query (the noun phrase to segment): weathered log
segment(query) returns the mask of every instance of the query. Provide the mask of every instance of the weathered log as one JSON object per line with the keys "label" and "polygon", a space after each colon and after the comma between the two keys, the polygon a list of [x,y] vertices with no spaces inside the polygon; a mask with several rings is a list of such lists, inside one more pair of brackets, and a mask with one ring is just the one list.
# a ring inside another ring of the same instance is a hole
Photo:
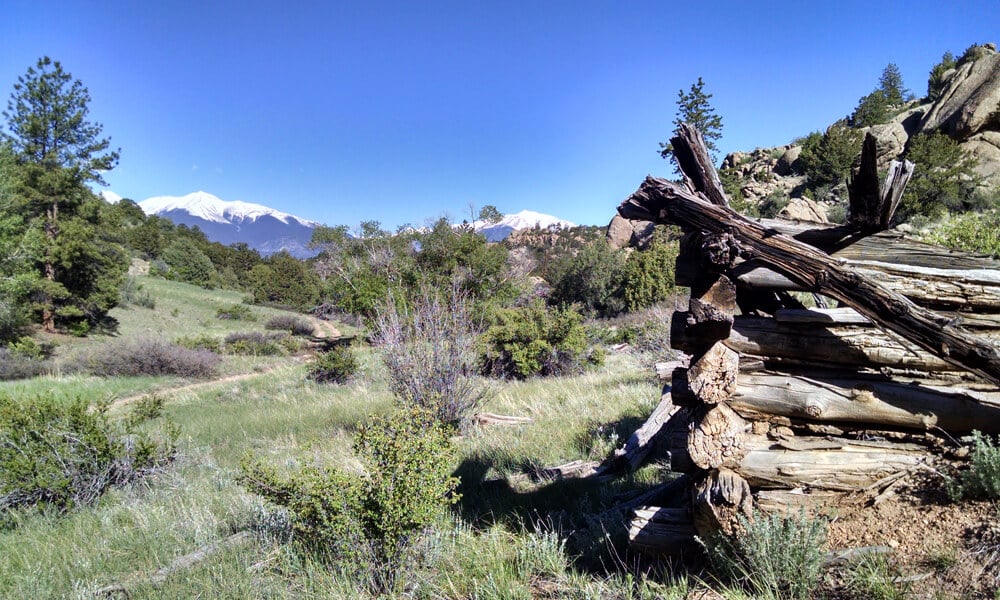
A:
{"label": "weathered log", "polygon": [[672,414],[666,425],[665,438],[668,451],[671,471],[678,473],[689,473],[697,470],[688,452],[688,436],[695,410],[690,407],[681,407],[678,411]]}
{"label": "weathered log", "polygon": [[701,403],[708,404],[716,404],[729,398],[736,390],[739,367],[739,354],[722,343],[717,343],[701,356],[693,360],[690,367],[675,369],[672,379],[672,394],[675,404],[691,406]]}
{"label": "weathered log", "polygon": [[729,536],[739,530],[739,517],[747,518],[751,516],[753,501],[750,487],[747,481],[731,470],[723,468],[711,472],[694,486],[692,493],[692,512],[695,528],[701,538],[708,538],[720,531]]}
{"label": "weathered log", "polygon": [[754,412],[822,422],[844,422],[886,427],[898,427],[926,430],[936,428],[952,433],[964,433],[976,429],[988,433],[1000,433],[1000,399],[995,403],[984,402],[968,392],[938,389],[917,385],[867,379],[848,379],[815,375],[810,377],[780,373],[743,373],[740,378],[736,393],[729,401],[735,411],[749,418]]}
{"label": "weathered log", "polygon": [[716,469],[723,466],[733,466],[738,465],[747,452],[748,423],[726,404],[718,404],[714,406],[701,406],[696,409],[689,430],[687,444],[688,454],[694,465],[702,469]]}
{"label": "weathered log", "polygon": [[756,258],[787,277],[815,292],[829,296],[855,309],[884,328],[891,330],[924,349],[961,368],[971,371],[1000,386],[1000,349],[954,326],[935,313],[917,306],[899,294],[885,289],[876,281],[834,260],[814,248],[756,224],[725,207],[712,204],[676,184],[663,179],[648,177],[641,187],[619,207],[622,216],[678,225],[690,230],[711,232],[724,237],[723,242],[731,244],[742,255]]}
{"label": "weathered log", "polygon": [[914,163],[907,161],[891,161],[884,185],[880,183],[878,176],[876,139],[869,131],[864,138],[859,171],[849,186],[849,207],[848,224],[861,232],[874,232],[888,229],[906,186],[914,170]]}
{"label": "weathered log", "polygon": [[696,533],[690,509],[686,508],[669,508],[653,506],[643,506],[635,510],[629,529],[629,544],[632,549],[651,556],[680,558],[695,555],[701,551],[695,539]]}
{"label": "weathered log", "polygon": [[[722,343],[741,354],[769,358],[784,358],[801,362],[830,366],[870,366],[929,371],[958,371],[959,367],[919,348],[908,345],[878,329],[871,327],[832,327],[784,324],[772,319],[740,316],[736,318],[730,337]],[[671,345],[685,351],[697,345],[699,341],[688,339],[685,330],[672,331]],[[675,314],[675,318],[684,320],[684,313]]]}
{"label": "weathered log", "polygon": [[[791,488],[804,486],[814,489],[841,491],[858,491],[873,485],[888,476],[918,469],[930,459],[927,448],[921,445],[884,442],[867,442],[855,440],[814,438],[795,438],[795,443],[784,440],[771,440],[763,436],[750,436],[745,443],[746,455],[733,470],[746,479],[753,488]],[[815,443],[825,447],[811,448]]]}
{"label": "weathered log", "polygon": [[619,518],[641,506],[651,505],[674,508],[687,507],[689,503],[690,490],[692,486],[692,478],[688,475],[682,475],[642,492],[638,493],[602,512],[597,517],[599,521]]}
{"label": "weathered log", "polygon": [[805,490],[800,487],[788,490],[781,489],[761,490],[755,494],[756,507],[765,512],[770,513],[793,516],[804,510],[809,517],[823,516],[835,516],[838,511],[838,505],[844,494],[840,492],[821,490]]}
{"label": "weathered log", "polygon": [[615,451],[614,462],[616,470],[623,470],[630,473],[637,471],[656,446],[657,436],[664,431],[664,426],[679,409],[673,403],[669,394],[663,394],[660,402],[643,425],[632,434],[621,448]]}
{"label": "weathered log", "polygon": [[501,415],[490,413],[478,413],[473,416],[474,422],[481,426],[498,425],[519,425],[533,422],[533,419],[529,417],[517,416]]}
{"label": "weathered log", "polygon": [[701,132],[695,127],[688,123],[681,123],[677,131],[678,135],[671,140],[675,158],[682,173],[686,183],[692,191],[703,194],[708,201],[715,204],[728,207],[729,203],[723,190],[721,181],[715,168]]}

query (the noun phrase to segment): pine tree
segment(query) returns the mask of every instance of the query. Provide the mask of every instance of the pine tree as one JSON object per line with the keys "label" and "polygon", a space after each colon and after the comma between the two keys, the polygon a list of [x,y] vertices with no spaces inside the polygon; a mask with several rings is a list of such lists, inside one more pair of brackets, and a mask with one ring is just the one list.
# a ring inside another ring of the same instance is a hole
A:
{"label": "pine tree", "polygon": [[884,95],[890,105],[898,106],[902,105],[911,94],[909,90],[905,89],[901,73],[897,65],[890,63],[884,69],[879,81],[879,89]]}
{"label": "pine tree", "polygon": [[[673,122],[675,126],[674,135],[679,132],[681,124],[686,122],[696,127],[703,135],[706,146],[715,159],[718,151],[715,141],[721,138],[723,125],[721,116],[717,114],[709,102],[713,95],[705,92],[703,79],[699,77],[696,83],[692,85],[689,92],[685,93],[683,89],[678,91],[677,110],[676,117]],[[669,141],[660,143],[660,154],[664,159],[673,159],[673,149]]]}
{"label": "pine tree", "polygon": [[940,62],[933,67],[929,75],[927,86],[927,93],[928,99],[932,101],[937,100],[943,90],[945,83],[944,75],[956,66],[957,62],[953,54],[948,50],[942,57]]}
{"label": "pine tree", "polygon": [[[104,183],[102,173],[115,167],[119,156],[118,150],[109,150],[111,140],[101,137],[102,125],[88,121],[90,96],[86,87],[64,70],[59,62],[44,56],[19,79],[3,113],[9,133],[3,137],[11,145],[22,174],[18,192],[23,214],[30,221],[29,228],[40,230],[43,235],[40,253],[36,258],[43,278],[32,293],[45,330],[55,331],[57,318],[70,323],[92,323],[102,319],[117,300],[117,290],[106,289],[117,285],[125,266],[125,258],[120,249],[102,244],[96,211],[84,208],[96,200],[86,185],[91,182]],[[80,273],[88,273],[91,279],[81,280]],[[74,235],[63,236],[64,231]]]}

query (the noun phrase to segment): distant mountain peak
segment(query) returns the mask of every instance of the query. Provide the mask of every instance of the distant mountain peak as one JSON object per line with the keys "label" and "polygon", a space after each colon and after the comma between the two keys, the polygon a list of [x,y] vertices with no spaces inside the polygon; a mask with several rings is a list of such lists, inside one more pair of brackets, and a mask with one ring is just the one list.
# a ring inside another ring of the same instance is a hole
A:
{"label": "distant mountain peak", "polygon": [[242,242],[266,255],[284,250],[299,258],[314,256],[316,252],[308,248],[313,229],[320,224],[259,204],[242,201],[225,201],[210,193],[203,191],[198,191],[182,196],[163,196],[151,197],[137,204],[148,215],[156,215],[187,226],[198,226],[210,240],[227,245]]}
{"label": "distant mountain peak", "polygon": [[482,234],[491,242],[501,241],[509,236],[512,232],[537,227],[541,229],[547,229],[555,227],[561,229],[576,227],[575,223],[558,218],[554,216],[529,210],[523,210],[516,213],[505,215],[498,223],[490,223],[483,221],[477,221],[473,223],[474,229]]}

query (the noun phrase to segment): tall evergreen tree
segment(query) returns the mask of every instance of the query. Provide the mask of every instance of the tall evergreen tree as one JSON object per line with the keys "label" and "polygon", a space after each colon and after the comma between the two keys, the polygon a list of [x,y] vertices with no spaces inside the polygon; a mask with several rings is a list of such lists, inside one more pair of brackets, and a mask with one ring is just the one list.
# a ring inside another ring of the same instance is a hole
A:
{"label": "tall evergreen tree", "polygon": [[889,63],[884,69],[879,81],[879,89],[884,95],[890,105],[900,106],[905,102],[910,95],[910,91],[904,87],[902,76],[898,66],[893,63]]}
{"label": "tall evergreen tree", "polygon": [[[687,122],[700,130],[705,140],[706,146],[715,159],[718,151],[715,141],[721,138],[723,125],[721,116],[716,113],[710,102],[713,95],[705,92],[703,80],[700,76],[687,93],[682,89],[678,91],[677,110],[676,117],[673,122],[675,126],[673,134],[676,135],[682,123]],[[660,154],[664,159],[673,159],[673,148],[668,140],[660,143]]]}
{"label": "tall evergreen tree", "polygon": [[[64,70],[59,62],[44,56],[18,80],[4,113],[8,132],[3,137],[12,147],[22,175],[18,189],[22,212],[30,222],[29,227],[40,230],[43,235],[40,254],[36,257],[43,278],[32,293],[45,330],[54,331],[57,318],[70,322],[101,320],[116,302],[117,287],[125,266],[125,257],[119,250],[100,243],[99,224],[94,211],[83,208],[95,198],[86,185],[91,182],[104,183],[102,173],[115,167],[119,156],[118,150],[110,150],[110,139],[101,137],[103,126],[88,120],[90,96],[86,87]],[[79,273],[88,273],[92,276],[83,281]],[[72,232],[73,236],[62,236],[63,231]]]}

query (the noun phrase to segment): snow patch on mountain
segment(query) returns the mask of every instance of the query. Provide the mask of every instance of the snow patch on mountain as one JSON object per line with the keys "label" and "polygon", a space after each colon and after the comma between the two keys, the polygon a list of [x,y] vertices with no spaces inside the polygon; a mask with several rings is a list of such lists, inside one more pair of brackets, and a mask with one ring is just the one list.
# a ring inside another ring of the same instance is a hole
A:
{"label": "snow patch on mountain", "polygon": [[138,204],[147,215],[160,215],[174,211],[184,211],[190,215],[210,222],[222,224],[238,224],[255,221],[266,216],[287,224],[295,220],[298,224],[308,227],[314,227],[319,224],[258,204],[241,201],[224,201],[208,192],[198,191],[181,197],[171,196],[160,196],[149,198]]}
{"label": "snow patch on mountain", "polygon": [[120,195],[116,193],[111,190],[101,190],[100,195],[104,200],[110,204],[116,204],[123,199]]}
{"label": "snow patch on mountain", "polygon": [[483,221],[477,221],[473,224],[476,231],[482,233],[488,241],[496,242],[504,240],[514,231],[533,228],[548,229],[552,228],[563,229],[576,227],[575,223],[558,218],[554,216],[529,210],[523,210],[517,213],[506,215],[498,223],[490,223]]}

